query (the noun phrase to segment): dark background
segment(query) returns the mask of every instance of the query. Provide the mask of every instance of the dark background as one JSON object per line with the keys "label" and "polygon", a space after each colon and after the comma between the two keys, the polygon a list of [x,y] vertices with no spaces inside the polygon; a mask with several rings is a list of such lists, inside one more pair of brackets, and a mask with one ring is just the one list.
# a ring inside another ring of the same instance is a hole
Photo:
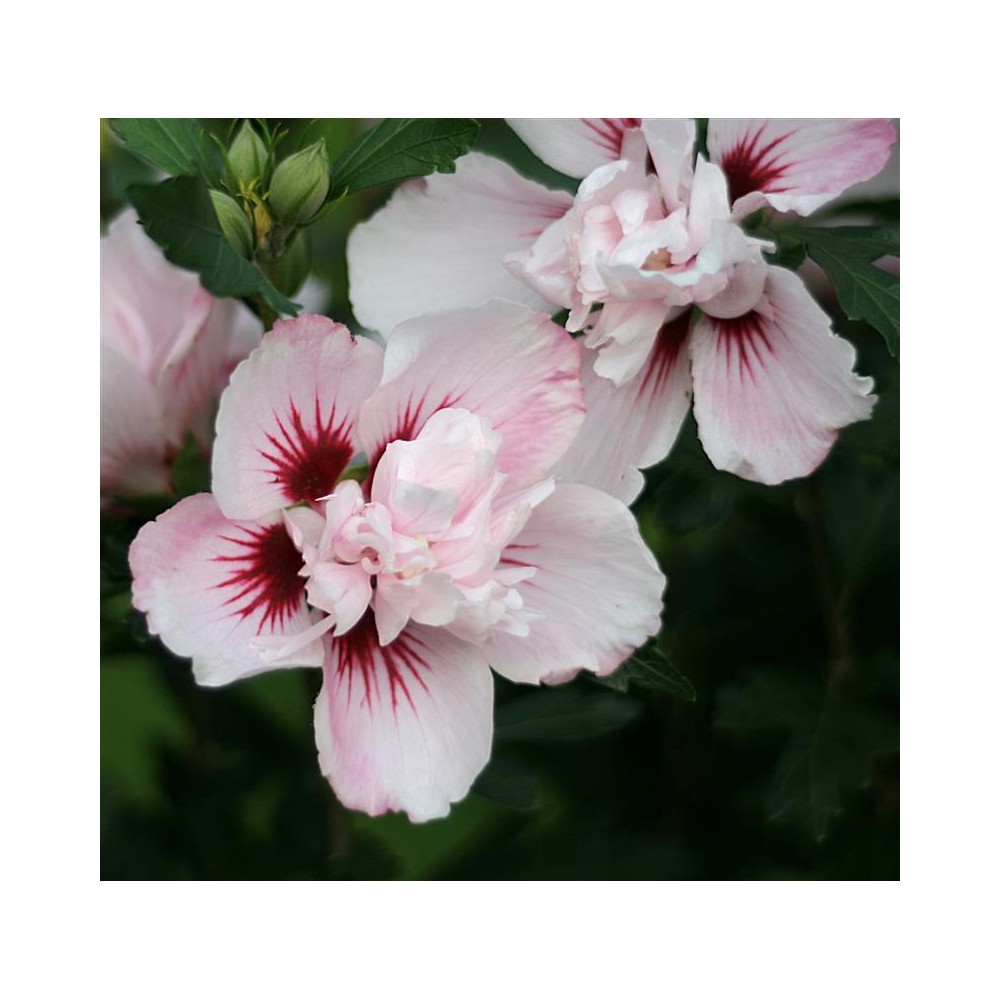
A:
{"label": "dark background", "polygon": [[[766,488],[715,470],[703,455],[690,416],[672,456],[647,474],[647,487],[633,510],[668,580],[660,649],[692,683],[696,701],[634,684],[625,692],[587,677],[555,689],[531,689],[496,678],[497,726],[493,759],[469,796],[444,819],[416,826],[399,814],[374,819],[339,807],[317,766],[311,708],[320,683],[319,671],[279,671],[214,691],[195,687],[189,666],[150,639],[128,599],[127,545],[141,524],[173,501],[152,499],[101,514],[101,733],[102,879],[897,879],[899,875],[898,638],[899,624],[899,367],[874,330],[844,321],[832,300],[816,288],[838,328],[859,349],[858,372],[874,377],[879,398],[872,420],[846,428],[826,463],[809,479]],[[353,223],[368,216],[388,192],[346,199],[311,232],[315,270],[331,287],[329,315],[356,328],[347,300],[343,242]],[[148,175],[102,131],[101,223],[123,206],[125,186]],[[537,162],[502,122],[486,122],[476,148],[505,157],[523,172],[553,186],[569,183]],[[356,120],[324,120],[314,125],[292,121],[289,148],[305,133],[326,135],[332,156],[363,128]],[[867,220],[898,226],[898,197],[881,198],[857,208]],[[193,491],[204,471],[196,463],[180,487]]]}

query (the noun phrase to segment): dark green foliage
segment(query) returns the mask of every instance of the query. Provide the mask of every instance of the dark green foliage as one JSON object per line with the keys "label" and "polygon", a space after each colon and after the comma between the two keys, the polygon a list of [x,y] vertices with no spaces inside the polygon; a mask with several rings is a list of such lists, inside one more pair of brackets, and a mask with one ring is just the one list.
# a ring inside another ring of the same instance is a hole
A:
{"label": "dark green foliage", "polygon": [[217,175],[214,148],[197,119],[122,119],[110,119],[111,128],[128,150],[162,171],[173,176],[191,176],[211,180]]}
{"label": "dark green foliage", "polygon": [[220,297],[248,297],[259,293],[276,312],[297,314],[297,306],[279,292],[256,266],[241,256],[228,242],[222,232],[206,186],[195,177],[175,177],[156,185],[132,185],[127,192],[147,233],[162,247],[167,258],[178,266],[198,273],[202,284],[207,290]]}
{"label": "dark green foliage", "polygon": [[447,173],[455,171],[454,161],[468,151],[479,130],[479,123],[473,119],[386,119],[346,150],[332,166],[330,196],[334,198],[366,188],[440,171]]}
{"label": "dark green foliage", "polygon": [[794,227],[763,235],[777,238],[779,248],[772,262],[795,269],[807,254],[823,269],[833,286],[842,309],[848,318],[869,324],[882,335],[891,354],[899,356],[900,277],[878,267],[873,262],[884,256],[899,254],[899,238],[892,229],[870,226],[837,226],[833,227]]}

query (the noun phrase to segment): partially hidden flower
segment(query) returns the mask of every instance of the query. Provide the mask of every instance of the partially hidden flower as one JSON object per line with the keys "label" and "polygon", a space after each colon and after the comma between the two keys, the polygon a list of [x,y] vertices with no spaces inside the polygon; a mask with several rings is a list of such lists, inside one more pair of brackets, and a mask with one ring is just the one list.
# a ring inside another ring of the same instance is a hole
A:
{"label": "partially hidden flower", "polygon": [[130,552],[135,606],[148,614],[148,625],[175,653],[192,657],[197,681],[214,686],[280,666],[322,666],[323,684],[314,712],[320,767],[345,805],[374,814],[401,809],[416,821],[441,816],[465,793],[490,756],[494,669],[514,682],[559,681],[582,669],[607,674],[658,629],[664,578],[642,542],[632,515],[620,501],[588,485],[554,479],[552,470],[578,433],[583,417],[579,345],[544,315],[507,301],[410,320],[394,332],[386,350],[321,316],[280,321],[236,372],[220,403],[213,460],[213,493],[190,496],[140,531]]}
{"label": "partially hidden flower", "polygon": [[208,451],[215,405],[234,367],[259,343],[262,328],[258,320],[238,301],[215,299],[200,285],[197,275],[172,266],[143,231],[133,210],[127,210],[112,222],[101,242],[101,496],[170,492],[170,464],[189,433]]}
{"label": "partially hidden flower", "polygon": [[854,375],[854,350],[837,335],[796,274],[765,263],[766,244],[743,230],[744,217],[761,208],[807,214],[883,168],[896,135],[890,120],[767,120],[709,121],[706,158],[695,154],[696,129],[693,120],[579,119],[575,120],[511,120],[510,125],[544,162],[581,181],[575,197],[526,180],[500,161],[475,153],[460,159],[455,173],[401,185],[386,207],[354,230],[347,245],[352,303],[360,321],[383,332],[434,302],[449,306],[469,305],[496,294],[540,308],[568,310],[567,329],[584,332],[587,423],[557,472],[591,483],[630,502],[643,487],[640,470],[664,458],[672,446],[692,402],[703,446],[716,467],[768,484],[806,475],[822,463],[840,428],[870,415],[872,380]]}

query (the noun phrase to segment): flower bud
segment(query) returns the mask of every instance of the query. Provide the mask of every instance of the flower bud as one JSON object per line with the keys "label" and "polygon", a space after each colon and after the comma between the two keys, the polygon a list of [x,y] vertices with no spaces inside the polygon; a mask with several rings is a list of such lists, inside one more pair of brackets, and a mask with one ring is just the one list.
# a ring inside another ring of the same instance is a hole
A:
{"label": "flower bud", "polygon": [[306,223],[314,216],[324,202],[329,189],[330,177],[330,165],[324,140],[319,141],[282,161],[275,170],[268,196],[273,216],[286,225],[294,226]]}
{"label": "flower bud", "polygon": [[239,132],[230,147],[228,154],[229,165],[241,187],[250,187],[255,180],[263,178],[268,158],[268,153],[266,145],[247,119],[245,120]]}
{"label": "flower bud", "polygon": [[234,199],[219,191],[211,190],[210,194],[221,229],[228,242],[244,257],[250,257],[253,249],[253,233],[246,215]]}

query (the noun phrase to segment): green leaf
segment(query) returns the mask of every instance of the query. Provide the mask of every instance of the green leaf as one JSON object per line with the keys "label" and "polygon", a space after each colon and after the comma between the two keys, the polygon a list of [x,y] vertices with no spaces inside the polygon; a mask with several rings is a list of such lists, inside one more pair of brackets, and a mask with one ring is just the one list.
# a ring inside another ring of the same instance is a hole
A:
{"label": "green leaf", "polygon": [[569,742],[603,736],[620,730],[631,724],[641,712],[640,704],[622,696],[574,687],[537,690],[499,707],[495,739],[499,741],[524,741]]}
{"label": "green leaf", "polygon": [[880,227],[848,226],[825,228],[794,228],[789,234],[804,244],[810,257],[822,268],[833,285],[842,309],[850,319],[864,322],[875,328],[883,337],[891,354],[899,356],[900,277],[875,266],[872,262],[885,255],[899,255],[898,237],[893,231]]}
{"label": "green leaf", "polygon": [[774,671],[757,671],[745,685],[727,687],[719,693],[716,724],[719,729],[747,739],[771,733],[784,735],[784,748],[773,773],[767,795],[767,809],[771,819],[788,818],[806,827],[817,840],[823,840],[834,817],[841,811],[845,794],[869,783],[872,756],[897,750],[899,745],[898,726],[895,721],[820,685],[816,679],[786,676]]}
{"label": "green leaf", "polygon": [[260,294],[276,312],[296,315],[298,307],[278,291],[255,265],[242,257],[228,242],[222,232],[207,188],[201,180],[193,177],[176,177],[155,185],[132,185],[127,192],[148,234],[162,247],[167,258],[178,266],[198,273],[205,288],[216,296],[240,298]]}
{"label": "green leaf", "polygon": [[479,123],[474,119],[386,119],[354,143],[333,165],[331,172],[330,198],[334,198],[369,187],[437,172],[454,173],[454,161],[468,151],[479,130]]}
{"label": "green leaf", "polygon": [[654,645],[637,651],[626,663],[624,668],[627,672],[630,681],[643,688],[667,693],[693,703],[697,697],[695,689],[688,679],[668,658],[659,647]]}
{"label": "green leaf", "polygon": [[174,176],[200,176],[206,179],[214,178],[215,172],[204,131],[197,119],[136,119],[121,118],[109,120],[112,130],[129,150],[163,171]]}
{"label": "green leaf", "polygon": [[534,777],[530,772],[510,761],[494,757],[476,779],[472,787],[473,792],[496,803],[518,810],[531,810],[536,807],[538,800],[538,786]]}

